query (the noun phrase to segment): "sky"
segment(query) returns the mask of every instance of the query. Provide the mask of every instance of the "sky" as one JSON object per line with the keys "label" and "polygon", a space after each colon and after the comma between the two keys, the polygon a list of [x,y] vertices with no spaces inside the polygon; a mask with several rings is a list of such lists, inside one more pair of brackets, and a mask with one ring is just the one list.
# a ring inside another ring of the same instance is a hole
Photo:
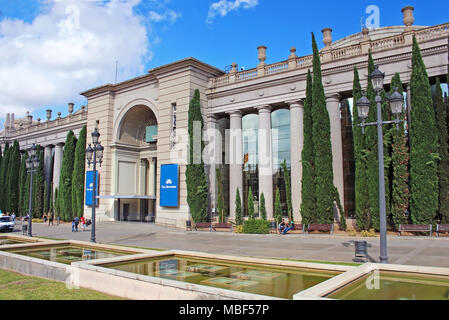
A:
{"label": "sky", "polygon": [[[323,47],[321,30],[327,26],[333,29],[333,41],[361,31],[362,23],[381,27],[396,25],[403,25],[401,9],[409,4],[415,7],[415,25],[435,25],[448,22],[449,1],[421,0],[417,1],[387,0],[360,1],[234,0],[0,0],[0,131],[3,126],[6,114],[14,111],[16,118],[24,116],[28,110],[35,118],[46,119],[45,109],[53,109],[53,120],[58,112],[67,115],[67,103],[74,102],[76,110],[88,102],[78,93],[92,88],[116,81],[116,64],[118,82],[143,75],[153,68],[189,57],[193,57],[223,70],[234,62],[247,69],[257,66],[257,46],[267,45],[267,64],[286,60],[293,45],[298,56],[311,54],[311,31],[315,34],[320,48]],[[369,5],[378,8],[378,21],[374,20]]]}

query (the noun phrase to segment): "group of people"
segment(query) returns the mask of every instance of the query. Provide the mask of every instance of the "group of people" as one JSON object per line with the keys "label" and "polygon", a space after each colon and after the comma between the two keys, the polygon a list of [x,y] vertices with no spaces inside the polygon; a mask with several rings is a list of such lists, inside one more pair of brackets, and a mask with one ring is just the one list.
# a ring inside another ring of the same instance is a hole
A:
{"label": "group of people", "polygon": [[8,212],[6,214],[1,212],[0,210],[0,217],[5,216],[9,216],[11,217],[11,221],[14,222],[15,222],[16,216],[14,212],[10,215]]}
{"label": "group of people", "polygon": [[294,221],[288,222],[290,223],[285,223],[284,219],[283,218],[278,227],[279,234],[286,235],[289,231],[294,229]]}
{"label": "group of people", "polygon": [[[47,223],[47,219],[48,221],[48,226],[53,225],[54,218],[54,214],[50,213],[48,216],[48,218],[46,214],[44,214],[43,219],[44,224]],[[59,225],[59,215],[57,218],[57,225]]]}
{"label": "group of people", "polygon": [[81,223],[83,228],[83,231],[85,231],[87,227],[90,223],[90,220],[86,220],[83,215],[81,218],[79,218],[76,216],[72,221],[72,232],[78,232],[78,227],[79,223]]}

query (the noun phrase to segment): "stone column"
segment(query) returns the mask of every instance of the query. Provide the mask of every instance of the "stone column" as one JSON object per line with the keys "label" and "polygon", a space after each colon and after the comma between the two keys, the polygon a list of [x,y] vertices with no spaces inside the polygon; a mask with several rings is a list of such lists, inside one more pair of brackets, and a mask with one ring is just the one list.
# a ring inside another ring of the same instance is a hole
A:
{"label": "stone column", "polygon": [[258,157],[259,179],[259,200],[263,192],[264,195],[267,215],[267,219],[272,220],[274,215],[273,208],[273,156],[272,143],[271,120],[271,107],[267,105],[257,108],[259,113],[258,120]]}
{"label": "stone column", "polygon": [[330,122],[331,135],[332,153],[333,163],[334,185],[337,189],[339,193],[341,204],[344,205],[344,184],[343,161],[342,131],[341,128],[340,105],[339,94],[333,94],[326,97],[327,110],[328,110]]}
{"label": "stone column", "polygon": [[147,193],[146,186],[147,176],[147,161],[146,159],[142,159],[140,160],[139,173],[139,195],[146,195]]}
{"label": "stone column", "polygon": [[303,100],[297,101],[288,101],[287,103],[290,107],[290,147],[291,169],[291,185],[292,203],[293,217],[295,221],[301,221],[300,205],[302,200],[301,196],[302,184],[301,186],[302,174],[302,162],[301,164],[303,145],[303,126],[304,104]]}
{"label": "stone column", "polygon": [[229,195],[230,201],[229,205],[230,211],[230,219],[235,219],[235,208],[236,190],[239,189],[240,195],[242,202],[242,215],[243,213],[243,165],[243,150],[242,127],[242,114],[239,110],[231,113],[230,114],[229,150],[229,158],[230,180],[230,186]]}
{"label": "stone column", "polygon": [[59,143],[55,145],[54,163],[53,170],[53,193],[56,188],[60,189],[59,188],[59,184],[60,174],[62,164],[63,148],[63,143]]}
{"label": "stone column", "polygon": [[51,190],[52,172],[52,145],[46,145],[44,151],[44,180],[46,181],[47,197],[47,204],[50,200],[50,198],[51,194],[47,191]]}
{"label": "stone column", "polygon": [[208,161],[209,161],[207,166],[209,171],[209,199],[210,213],[214,208],[217,209],[217,198],[216,175],[216,168],[218,168],[221,163],[220,159],[221,151],[219,147],[219,142],[221,142],[218,131],[217,126],[217,119],[215,115],[211,114],[207,116],[208,142],[207,148],[208,152]]}
{"label": "stone column", "polygon": [[149,188],[148,195],[152,196],[156,196],[156,158],[151,158],[149,161]]}

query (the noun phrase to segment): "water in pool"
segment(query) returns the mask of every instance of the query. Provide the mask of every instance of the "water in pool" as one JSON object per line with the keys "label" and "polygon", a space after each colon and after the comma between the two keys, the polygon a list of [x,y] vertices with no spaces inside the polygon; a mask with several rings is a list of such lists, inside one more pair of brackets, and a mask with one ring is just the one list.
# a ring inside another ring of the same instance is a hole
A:
{"label": "water in pool", "polygon": [[119,256],[124,255],[121,253],[113,252],[101,250],[95,250],[91,248],[86,248],[79,246],[75,246],[71,245],[69,246],[47,247],[43,248],[23,249],[11,251],[11,252],[27,256],[61,263],[65,264],[69,264],[72,262],[89,260],[107,258]]}
{"label": "water in pool", "polygon": [[348,285],[332,294],[328,296],[329,298],[345,300],[449,300],[449,277],[445,276],[439,276],[419,274],[412,274],[393,272],[382,272],[373,273]]}
{"label": "water in pool", "polygon": [[23,242],[17,241],[16,241],[8,239],[0,239],[0,247],[1,245],[5,245],[16,244],[21,243]]}
{"label": "water in pool", "polygon": [[257,294],[288,299],[292,299],[293,295],[300,291],[313,286],[334,276],[340,274],[340,272],[327,271],[319,271],[308,269],[272,267],[263,267],[246,264],[240,264],[229,262],[209,260],[178,256],[170,256],[172,257],[155,258],[137,262],[129,262],[125,263],[104,265],[104,267],[145,275],[175,280],[197,284]]}

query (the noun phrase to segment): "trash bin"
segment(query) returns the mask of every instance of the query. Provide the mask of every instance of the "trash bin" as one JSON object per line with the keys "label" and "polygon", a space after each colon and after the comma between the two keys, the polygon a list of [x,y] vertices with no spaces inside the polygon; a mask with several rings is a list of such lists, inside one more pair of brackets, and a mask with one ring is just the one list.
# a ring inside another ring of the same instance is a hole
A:
{"label": "trash bin", "polygon": [[367,259],[368,254],[367,253],[367,241],[355,241],[355,256],[356,258],[360,258],[362,257],[366,259]]}
{"label": "trash bin", "polygon": [[191,221],[190,220],[186,220],[186,230],[192,230],[191,227]]}

